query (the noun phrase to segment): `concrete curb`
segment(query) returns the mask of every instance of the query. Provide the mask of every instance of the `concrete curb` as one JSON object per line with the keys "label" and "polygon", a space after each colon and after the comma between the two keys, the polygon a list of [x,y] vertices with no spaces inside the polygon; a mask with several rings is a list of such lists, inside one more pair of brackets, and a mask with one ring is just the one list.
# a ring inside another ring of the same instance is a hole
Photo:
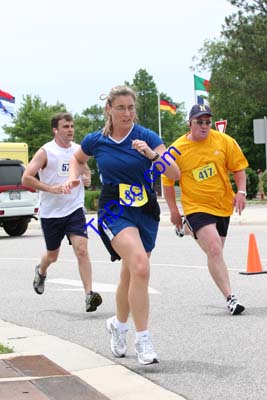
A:
{"label": "concrete curb", "polygon": [[0,359],[5,359],[11,356],[42,354],[62,368],[81,379],[111,400],[184,400],[184,398],[159,386],[137,374],[86,348],[51,335],[35,330],[15,325],[5,321],[0,320],[0,343],[13,349],[15,353],[1,355]]}

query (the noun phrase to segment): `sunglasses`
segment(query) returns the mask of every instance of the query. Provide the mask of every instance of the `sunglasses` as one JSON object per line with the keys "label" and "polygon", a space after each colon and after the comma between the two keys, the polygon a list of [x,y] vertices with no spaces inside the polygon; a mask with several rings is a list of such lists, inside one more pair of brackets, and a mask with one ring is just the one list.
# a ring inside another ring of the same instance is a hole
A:
{"label": "sunglasses", "polygon": [[197,124],[201,126],[203,125],[207,125],[207,126],[212,124],[212,121],[210,120],[199,120],[193,119],[192,122]]}

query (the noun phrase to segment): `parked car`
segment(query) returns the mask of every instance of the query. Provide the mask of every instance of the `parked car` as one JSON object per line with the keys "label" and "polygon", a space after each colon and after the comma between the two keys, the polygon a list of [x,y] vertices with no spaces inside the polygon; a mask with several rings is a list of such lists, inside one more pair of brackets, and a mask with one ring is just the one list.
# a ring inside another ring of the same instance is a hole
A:
{"label": "parked car", "polygon": [[12,159],[21,160],[26,166],[28,163],[28,147],[27,143],[13,142],[0,142],[0,159]]}
{"label": "parked car", "polygon": [[0,227],[3,227],[6,233],[11,236],[19,236],[25,233],[32,218],[37,220],[38,206],[38,192],[21,184],[21,180],[25,167],[21,160],[0,159]]}

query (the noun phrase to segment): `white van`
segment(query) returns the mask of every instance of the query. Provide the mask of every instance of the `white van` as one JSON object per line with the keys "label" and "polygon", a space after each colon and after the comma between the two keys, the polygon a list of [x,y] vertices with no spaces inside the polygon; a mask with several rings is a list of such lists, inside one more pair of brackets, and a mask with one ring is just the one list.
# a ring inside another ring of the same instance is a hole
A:
{"label": "white van", "polygon": [[0,227],[3,227],[6,233],[11,236],[19,236],[25,233],[32,218],[37,219],[36,215],[38,212],[38,192],[37,192],[30,188],[22,186],[21,180],[25,167],[21,160],[0,159]]}

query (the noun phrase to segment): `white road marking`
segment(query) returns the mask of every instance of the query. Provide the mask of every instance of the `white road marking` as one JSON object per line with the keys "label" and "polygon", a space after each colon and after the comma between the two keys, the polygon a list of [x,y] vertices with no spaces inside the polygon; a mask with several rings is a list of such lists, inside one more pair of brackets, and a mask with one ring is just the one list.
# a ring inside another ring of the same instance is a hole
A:
{"label": "white road marking", "polygon": [[[67,279],[47,279],[47,282],[50,283],[54,284],[72,286],[76,288],[62,288],[56,290],[65,291],[84,291],[81,281],[77,280]],[[115,293],[118,285],[102,283],[97,282],[93,282],[93,289],[94,291]],[[153,288],[149,287],[149,293],[152,294],[160,294],[160,292]]]}
{"label": "white road marking", "polygon": [[[151,265],[154,266],[172,267],[177,268],[183,268],[202,269],[207,269],[207,266],[193,265],[176,264],[164,263],[153,263],[152,261]],[[4,257],[0,257],[0,262],[3,261],[40,261],[40,258],[24,258]],[[97,264],[111,264],[116,265],[112,262],[107,260],[91,260],[92,264],[92,265]],[[72,263],[77,264],[77,261],[74,259],[59,259],[58,261],[59,263],[68,262]],[[228,268],[229,271],[241,271],[244,269],[236,268]],[[267,261],[267,259],[261,259],[262,263]]]}

